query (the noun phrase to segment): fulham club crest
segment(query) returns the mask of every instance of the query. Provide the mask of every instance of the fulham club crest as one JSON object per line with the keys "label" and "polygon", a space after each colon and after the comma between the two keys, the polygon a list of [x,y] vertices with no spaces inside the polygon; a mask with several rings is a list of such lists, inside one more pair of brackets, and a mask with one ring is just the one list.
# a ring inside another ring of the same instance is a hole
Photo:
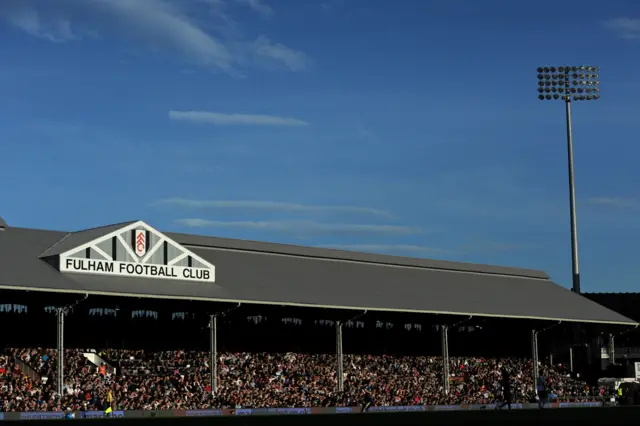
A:
{"label": "fulham club crest", "polygon": [[143,229],[135,230],[133,246],[134,244],[134,250],[137,256],[141,258],[147,253],[147,231]]}

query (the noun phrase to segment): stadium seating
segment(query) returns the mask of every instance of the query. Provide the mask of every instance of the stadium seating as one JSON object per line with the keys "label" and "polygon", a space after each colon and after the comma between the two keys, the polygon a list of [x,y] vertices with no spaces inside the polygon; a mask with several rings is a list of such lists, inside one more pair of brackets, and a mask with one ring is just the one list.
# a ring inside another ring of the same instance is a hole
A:
{"label": "stadium seating", "polygon": [[[67,349],[65,355],[65,376],[64,397],[55,393],[56,350],[32,348],[28,349],[6,349],[0,356],[0,411],[27,411],[104,409],[111,401],[117,408],[142,410],[179,409],[329,406],[359,405],[362,401],[361,389],[368,384],[372,387],[376,405],[458,404],[495,402],[499,395],[500,371],[504,365],[512,371],[512,387],[515,402],[531,401],[534,396],[531,361],[522,359],[450,358],[451,383],[449,395],[445,395],[442,389],[442,359],[438,357],[408,357],[357,355],[344,355],[345,391],[339,396],[336,392],[335,355],[288,353],[275,354],[261,353],[219,353],[219,389],[214,398],[210,395],[209,352],[183,351],[153,352],[105,349],[101,352],[106,360],[117,369],[115,374],[107,371],[104,375],[84,357],[82,349]],[[540,371],[547,379],[550,392],[561,399],[574,400],[590,399],[591,392],[585,383],[571,378],[559,369],[541,365]],[[19,371],[14,359],[22,360],[42,377],[41,381],[31,380]]]}

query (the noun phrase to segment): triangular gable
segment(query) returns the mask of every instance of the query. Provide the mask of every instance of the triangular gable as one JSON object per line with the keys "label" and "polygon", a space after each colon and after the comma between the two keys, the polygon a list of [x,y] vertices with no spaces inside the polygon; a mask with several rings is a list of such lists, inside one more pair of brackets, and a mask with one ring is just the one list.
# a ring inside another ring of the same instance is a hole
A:
{"label": "triangular gable", "polygon": [[62,272],[152,278],[182,280],[201,282],[215,282],[215,266],[196,254],[188,250],[173,240],[142,221],[136,221],[86,243],[74,247],[61,253],[59,259],[59,268]]}

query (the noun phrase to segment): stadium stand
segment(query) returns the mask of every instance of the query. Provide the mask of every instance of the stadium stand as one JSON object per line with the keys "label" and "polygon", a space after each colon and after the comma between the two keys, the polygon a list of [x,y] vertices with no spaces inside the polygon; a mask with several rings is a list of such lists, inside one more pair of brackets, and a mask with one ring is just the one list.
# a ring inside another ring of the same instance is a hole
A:
{"label": "stadium stand", "polygon": [[[7,349],[0,361],[6,371],[0,380],[3,411],[101,410],[114,400],[121,409],[148,410],[226,408],[348,406],[361,404],[360,389],[370,384],[377,405],[490,404],[500,400],[500,368],[506,365],[513,373],[514,402],[529,402],[535,399],[530,359],[455,358],[451,360],[452,391],[446,396],[441,389],[442,359],[438,357],[407,357],[352,355],[345,356],[347,385],[343,393],[336,393],[335,355],[244,353],[221,353],[219,359],[219,390],[212,398],[209,378],[208,353],[197,351],[173,351],[153,352],[126,350],[104,350],[107,360],[118,366],[115,373],[100,371],[100,367],[91,364],[80,350],[67,350],[65,359],[67,374],[62,398],[55,391],[55,349]],[[582,401],[592,399],[594,394],[586,383],[571,378],[569,374],[550,367],[543,367],[541,372],[547,379],[550,392],[558,398],[568,401]],[[15,356],[32,366],[44,379],[40,384],[22,376],[12,360]]]}
{"label": "stadium stand", "polygon": [[[535,400],[535,377],[544,376],[548,391],[559,400],[582,401],[600,396],[592,383],[565,368],[569,343],[583,347],[596,335],[637,326],[637,322],[554,284],[544,272],[493,266],[392,257],[175,234],[163,234],[142,222],[130,222],[71,233],[7,227],[0,234],[0,321],[7,325],[0,336],[0,411],[103,410],[110,407],[127,410],[350,406],[362,404],[365,388],[371,393],[375,405],[487,404],[502,400],[501,369],[509,369],[514,402]],[[532,361],[532,344],[537,353],[549,354]],[[577,335],[573,324],[582,324]]]}

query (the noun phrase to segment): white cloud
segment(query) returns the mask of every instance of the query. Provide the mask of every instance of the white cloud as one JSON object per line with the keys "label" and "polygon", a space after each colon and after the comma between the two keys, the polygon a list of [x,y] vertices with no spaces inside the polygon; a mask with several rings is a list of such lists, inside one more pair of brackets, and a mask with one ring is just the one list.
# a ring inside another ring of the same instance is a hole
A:
{"label": "white cloud", "polygon": [[310,123],[294,118],[265,115],[237,114],[229,114],[201,111],[169,111],[169,117],[171,120],[182,121],[186,121],[194,123],[206,123],[220,125],[250,125],[273,126],[306,126]]}
{"label": "white cloud", "polygon": [[33,36],[49,40],[55,42],[61,42],[74,39],[75,37],[72,31],[70,21],[53,13],[47,17],[42,17],[39,11],[33,8],[20,6],[22,5],[14,0],[6,0],[6,3],[0,5],[0,17],[3,17],[13,26],[20,29]]}
{"label": "white cloud", "polygon": [[[55,1],[21,0],[1,0],[0,5],[0,18],[33,36],[59,42],[79,39],[87,35],[116,36],[139,42],[155,49],[173,52],[190,62],[209,68],[237,74],[237,66],[261,62],[266,58],[273,62],[282,64],[290,70],[297,71],[306,67],[309,62],[306,55],[278,43],[273,43],[263,36],[251,41],[236,31],[232,40],[229,34],[212,34],[213,23],[204,21],[202,10],[193,7],[199,3],[176,0],[59,0]],[[200,0],[200,4],[212,10],[209,19],[215,17],[233,21],[220,9],[228,4],[220,0]],[[265,5],[259,2],[247,2],[255,10],[267,10]],[[253,57],[254,61],[246,60]]]}
{"label": "white cloud", "polygon": [[329,11],[339,6],[343,5],[344,1],[345,0],[329,0],[322,2],[320,5],[323,10],[328,12]]}
{"label": "white cloud", "polygon": [[622,38],[629,39],[640,39],[640,18],[628,18],[613,18],[605,21],[605,26],[611,30],[619,34]]}
{"label": "white cloud", "polygon": [[130,34],[146,43],[163,45],[169,49],[183,53],[187,57],[202,64],[215,66],[224,70],[229,70],[232,66],[233,58],[227,47],[221,41],[209,34],[194,21],[185,15],[171,3],[160,0],[90,0],[102,6],[106,13],[111,13],[113,17],[122,27],[131,29]]}
{"label": "white cloud", "polygon": [[596,197],[586,200],[591,204],[613,207],[618,208],[629,208],[638,206],[638,201],[633,199],[628,198],[616,197]]}
{"label": "white cloud", "polygon": [[305,69],[310,66],[310,61],[307,55],[302,52],[297,51],[287,47],[279,43],[274,43],[266,37],[260,36],[252,43],[250,51],[259,58],[264,58],[280,62],[293,71],[300,71]]}
{"label": "white cloud", "polygon": [[465,253],[480,253],[484,254],[493,253],[500,253],[521,250],[526,250],[534,248],[533,246],[514,243],[492,242],[482,242],[478,243],[471,243],[465,244],[456,249],[456,252]]}
{"label": "white cloud", "polygon": [[408,235],[422,233],[421,229],[406,226],[384,225],[344,224],[323,223],[310,221],[216,221],[197,218],[186,218],[175,221],[184,226],[198,228],[217,228],[240,229],[273,232],[288,233],[300,235],[320,235],[325,234],[348,235],[369,235],[373,234],[382,235]]}
{"label": "white cloud", "polygon": [[317,245],[316,247],[353,251],[380,253],[418,255],[422,256],[457,253],[457,254],[472,253],[499,253],[527,249],[531,247],[515,244],[488,242],[481,244],[468,244],[450,249],[437,248],[418,245],[404,244],[333,244]]}
{"label": "white cloud", "polygon": [[417,245],[398,244],[394,245],[384,244],[328,244],[324,245],[318,245],[315,247],[324,248],[328,248],[340,250],[380,253],[393,253],[420,254],[424,255],[429,254],[441,254],[448,253],[448,251],[443,249],[428,247]]}
{"label": "white cloud", "polygon": [[242,4],[247,6],[254,11],[260,14],[265,16],[269,16],[273,14],[273,9],[268,5],[264,3],[260,0],[235,0],[237,3]]}
{"label": "white cloud", "polygon": [[383,217],[387,217],[392,216],[387,212],[371,208],[351,206],[324,206],[268,201],[225,201],[201,200],[178,198],[169,198],[158,201],[158,204],[172,205],[190,208],[198,208],[238,210],[247,210],[301,213],[334,213],[357,214],[369,215]]}

